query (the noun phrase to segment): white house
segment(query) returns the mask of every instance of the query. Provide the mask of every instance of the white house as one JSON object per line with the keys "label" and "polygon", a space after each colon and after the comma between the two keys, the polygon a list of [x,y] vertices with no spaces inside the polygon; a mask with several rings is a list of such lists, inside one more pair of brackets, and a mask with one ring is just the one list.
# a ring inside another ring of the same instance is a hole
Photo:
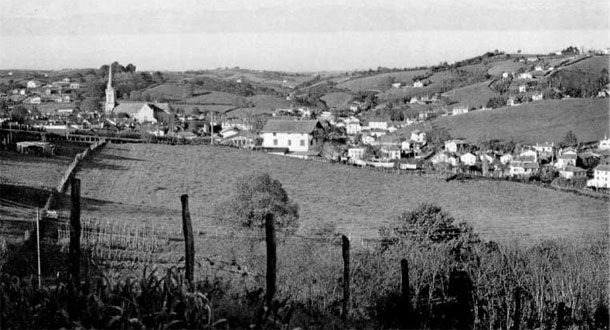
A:
{"label": "white house", "polygon": [[115,114],[126,114],[128,117],[136,120],[140,123],[150,122],[155,124],[160,113],[165,113],[167,116],[171,111],[168,103],[152,103],[130,102],[124,102],[126,103],[121,103],[112,110]]}
{"label": "white house", "polygon": [[370,145],[374,143],[375,141],[375,137],[372,136],[367,134],[368,135],[363,135],[361,139],[362,139],[362,143],[365,144]]}
{"label": "white house", "polygon": [[411,148],[411,141],[407,140],[401,142],[401,148],[403,151],[408,150],[412,149]]}
{"label": "white house", "polygon": [[511,106],[510,107],[519,105],[513,97],[509,97],[507,101],[507,106]]}
{"label": "white house", "polygon": [[268,148],[287,148],[291,152],[308,152],[322,144],[322,125],[316,120],[283,120],[271,119],[266,123],[261,131],[263,142],[262,146]]}
{"label": "white house", "polygon": [[562,177],[567,179],[584,178],[586,177],[586,170],[578,167],[572,166],[567,166],[564,168],[559,170],[559,175]]}
{"label": "white house", "polygon": [[460,161],[466,165],[471,166],[475,165],[476,163],[477,158],[474,154],[470,153],[466,153],[461,156],[460,157]]}
{"label": "white house", "polygon": [[403,85],[402,84],[401,82],[394,82],[393,84],[392,82],[392,87],[395,88],[399,88]]}
{"label": "white house", "polygon": [[533,77],[531,73],[527,72],[523,73],[522,73],[518,75],[518,79],[522,79],[523,80],[528,79],[532,79]]}
{"label": "white house", "polygon": [[351,160],[358,160],[362,159],[366,150],[365,148],[359,147],[355,147],[353,148],[348,148],[348,158]]}
{"label": "white house", "polygon": [[452,113],[454,115],[456,115],[468,113],[469,110],[467,106],[461,106],[453,108]]}
{"label": "white house", "polygon": [[431,158],[431,160],[432,164],[436,165],[440,163],[446,163],[451,165],[452,166],[457,166],[459,162],[457,158],[450,155],[449,153],[445,152],[439,152]]}
{"label": "white house", "polygon": [[355,135],[360,133],[362,129],[362,127],[360,123],[358,122],[350,122],[346,124],[346,133],[349,135]]}
{"label": "white house", "polygon": [[411,140],[415,142],[422,143],[426,143],[426,133],[420,130],[417,130],[417,129],[411,132]]}
{"label": "white house", "polygon": [[507,72],[503,72],[502,74],[502,78],[507,79],[509,77],[509,73]]}
{"label": "white house", "polygon": [[599,165],[594,168],[594,179],[587,181],[587,186],[591,187],[600,188],[610,188],[610,165]]}
{"label": "white house", "polygon": [[604,135],[604,139],[600,140],[598,148],[600,150],[610,150],[610,139],[605,136]]}
{"label": "white house", "polygon": [[388,129],[388,122],[384,121],[369,121],[369,125],[367,126],[371,129],[375,129],[386,130]]}
{"label": "white house", "polygon": [[512,154],[507,153],[507,154],[502,155],[500,158],[500,162],[503,164],[508,164],[513,158]]}
{"label": "white house", "polygon": [[535,173],[539,170],[539,165],[538,163],[534,163],[517,161],[511,161],[510,164],[510,172],[509,172],[511,177],[518,176],[529,176]]}
{"label": "white house", "polygon": [[543,99],[543,94],[541,93],[536,93],[532,95],[532,101],[539,101]]}
{"label": "white house", "polygon": [[39,81],[31,80],[26,83],[26,88],[31,89],[32,89],[36,88],[41,87],[41,83]]}
{"label": "white house", "polygon": [[381,149],[381,153],[383,158],[390,160],[395,160],[400,159],[401,151],[398,147],[394,146],[382,146]]}
{"label": "white house", "polygon": [[518,92],[521,93],[525,93],[527,90],[527,86],[525,85],[522,85],[518,86]]}
{"label": "white house", "polygon": [[415,88],[419,88],[423,87],[423,82],[422,82],[419,80],[413,82],[413,87]]}
{"label": "white house", "polygon": [[538,158],[538,154],[535,150],[529,149],[525,149],[527,150],[523,150],[520,154],[519,152],[519,157],[523,159],[532,159],[532,162],[537,162]]}
{"label": "white house", "polygon": [[467,144],[465,140],[461,139],[453,139],[445,142],[445,150],[451,152],[457,152],[464,148]]}
{"label": "white house", "polygon": [[552,154],[554,149],[554,143],[555,142],[551,143],[546,142],[542,144],[537,143],[534,147],[533,145],[533,149],[539,153],[544,154]]}
{"label": "white house", "polygon": [[577,155],[574,153],[567,153],[565,152],[557,157],[557,161],[554,166],[559,169],[563,168],[567,168],[569,166],[576,166]]}
{"label": "white house", "polygon": [[536,71],[543,71],[543,67],[540,65],[536,65],[534,69]]}
{"label": "white house", "polygon": [[71,82],[69,86],[70,86],[70,89],[80,89],[80,83],[76,82]]}

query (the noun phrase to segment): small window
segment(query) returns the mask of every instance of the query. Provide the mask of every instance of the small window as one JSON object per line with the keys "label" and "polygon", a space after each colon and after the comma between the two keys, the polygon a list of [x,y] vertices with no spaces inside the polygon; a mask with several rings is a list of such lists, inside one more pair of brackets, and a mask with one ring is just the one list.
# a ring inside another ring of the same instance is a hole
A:
{"label": "small window", "polygon": [[273,136],[276,136],[276,133],[274,131]]}
{"label": "small window", "polygon": [[314,143],[313,138],[310,142],[310,144],[312,147]]}
{"label": "small window", "polygon": [[291,141],[289,138],[288,142],[288,146],[291,146]]}
{"label": "small window", "polygon": [[273,145],[276,146],[278,145],[278,140],[276,139],[273,140]]}
{"label": "small window", "polygon": [[305,146],[305,140],[300,140],[300,146]]}

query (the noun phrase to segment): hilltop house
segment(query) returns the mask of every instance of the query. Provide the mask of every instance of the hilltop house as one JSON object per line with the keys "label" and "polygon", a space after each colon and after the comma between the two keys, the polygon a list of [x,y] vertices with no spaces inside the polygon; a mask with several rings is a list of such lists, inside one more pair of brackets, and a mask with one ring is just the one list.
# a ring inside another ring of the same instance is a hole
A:
{"label": "hilltop house", "polygon": [[411,140],[415,142],[422,143],[426,143],[426,133],[420,130],[417,130],[417,129],[412,132],[411,133]]}
{"label": "hilltop house", "polygon": [[604,135],[604,139],[600,140],[598,148],[600,150],[610,150],[610,139],[605,136]]}
{"label": "hilltop house", "polygon": [[456,115],[468,113],[469,110],[467,106],[461,106],[453,108],[452,113],[454,115]]}
{"label": "hilltop house", "polygon": [[588,187],[603,188],[610,188],[610,165],[599,165],[594,168],[594,179],[588,180],[587,185]]}
{"label": "hilltop house", "polygon": [[268,148],[287,148],[289,152],[309,152],[316,148],[322,144],[322,127],[319,121],[315,120],[283,120],[271,119],[266,123],[261,131],[263,142],[262,146]]}
{"label": "hilltop house", "polygon": [[112,112],[116,114],[124,114],[140,123],[150,122],[151,123],[156,123],[160,119],[165,121],[167,116],[171,113],[171,109],[168,103],[153,103],[131,102],[124,102],[115,107]]}

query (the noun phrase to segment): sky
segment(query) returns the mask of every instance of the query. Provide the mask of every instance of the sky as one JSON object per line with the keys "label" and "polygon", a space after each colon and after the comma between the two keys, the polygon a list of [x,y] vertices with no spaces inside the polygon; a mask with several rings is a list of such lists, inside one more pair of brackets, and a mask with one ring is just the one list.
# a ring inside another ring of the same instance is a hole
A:
{"label": "sky", "polygon": [[0,69],[51,69],[97,67],[116,61],[123,64],[132,63],[142,70],[186,70],[236,66],[253,69],[297,71],[349,70],[385,67],[408,67],[456,61],[498,49],[508,52],[547,53],[572,45],[587,48],[606,48],[610,46],[610,2],[603,0],[490,0],[486,1],[464,0],[389,1],[385,0],[247,0],[108,0],[102,1],[84,0],[3,0],[0,18]]}

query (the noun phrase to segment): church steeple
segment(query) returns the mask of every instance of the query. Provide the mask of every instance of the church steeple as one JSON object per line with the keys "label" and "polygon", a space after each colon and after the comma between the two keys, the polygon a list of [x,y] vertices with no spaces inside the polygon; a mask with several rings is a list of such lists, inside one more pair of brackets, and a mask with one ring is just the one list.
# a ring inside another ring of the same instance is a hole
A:
{"label": "church steeple", "polygon": [[109,68],[109,76],[106,91],[105,112],[107,113],[112,112],[112,111],[116,105],[116,94],[114,89],[112,86],[112,65],[110,65]]}

